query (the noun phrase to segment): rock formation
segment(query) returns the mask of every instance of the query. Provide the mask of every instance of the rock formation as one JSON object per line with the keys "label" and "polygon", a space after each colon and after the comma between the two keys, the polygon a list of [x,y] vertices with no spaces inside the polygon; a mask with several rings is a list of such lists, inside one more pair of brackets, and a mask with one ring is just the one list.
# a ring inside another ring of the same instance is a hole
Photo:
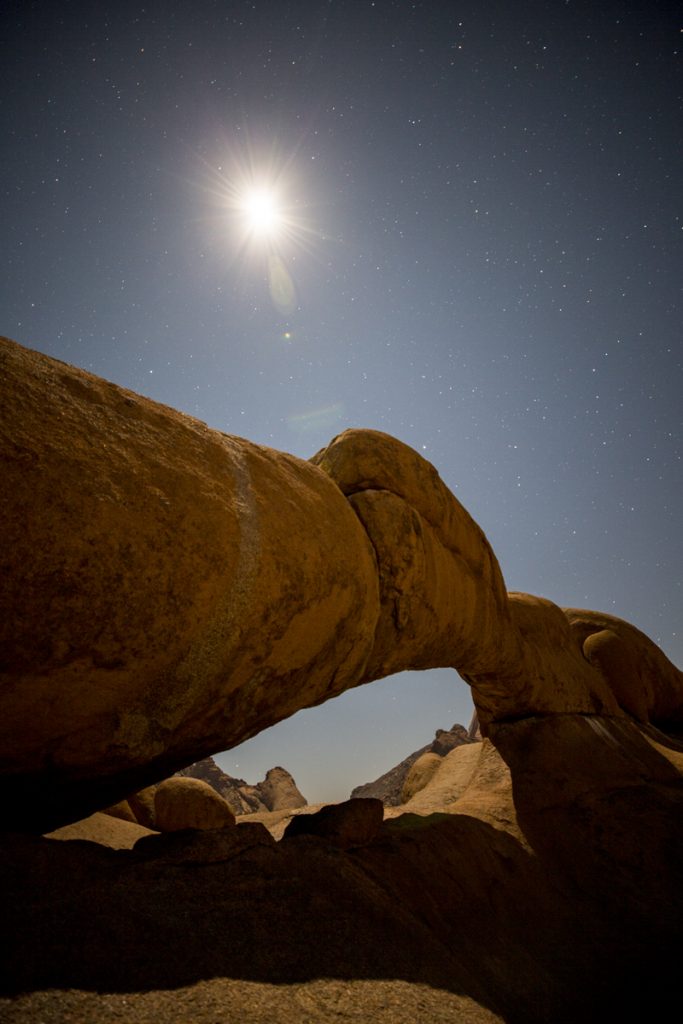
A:
{"label": "rock formation", "polygon": [[184,769],[179,770],[176,775],[200,779],[214,788],[228,803],[236,815],[250,814],[256,812],[295,808],[306,806],[307,801],[298,789],[290,773],[279,766],[268,771],[264,780],[252,786],[247,784],[245,780],[234,778],[223,771],[212,758],[208,757]]}
{"label": "rock formation", "polygon": [[376,798],[381,800],[385,806],[397,806],[403,802],[403,787],[414,763],[425,754],[434,753],[441,758],[450,750],[464,743],[472,742],[467,731],[463,726],[456,723],[448,730],[437,730],[434,740],[411,754],[377,779],[372,782],[360,785],[354,788],[351,794],[351,798]]}
{"label": "rock formation", "polygon": [[[454,1020],[539,1024],[663,1015],[677,999],[683,928],[683,688],[681,674],[646,636],[620,619],[506,591],[495,556],[481,531],[423,458],[392,438],[370,431],[347,431],[308,463],[210,430],[204,425],[52,360],[5,341],[0,348],[0,749],[4,829],[0,836],[0,944],[6,949],[0,1015],[13,1024],[45,1019],[210,1020]],[[471,686],[484,741],[459,745],[428,765],[402,814],[381,823],[381,803],[361,800],[293,819],[280,843],[258,822],[153,835],[142,825],[100,813],[71,826],[90,812],[126,800],[139,822],[154,820],[162,789],[194,782],[168,775],[296,711],[392,671],[440,666],[455,667]],[[58,840],[32,834],[59,826]]]}
{"label": "rock formation", "polygon": [[625,622],[599,613],[562,609],[538,597],[507,593],[495,556],[480,529],[423,458],[395,439],[373,431],[353,430],[342,434],[308,463],[227,435],[67,365],[3,340],[0,350],[0,454],[4,486],[0,520],[0,752],[6,825],[43,832],[107,806],[201,758],[236,744],[295,711],[335,696],[345,689],[402,669],[452,666],[470,683],[483,732],[494,738],[500,723],[541,715],[594,715],[671,729],[683,724],[682,675],[647,637]]}
{"label": "rock formation", "polygon": [[239,794],[240,788],[247,785],[244,780],[231,777],[218,766],[212,757],[208,757],[176,772],[177,776],[199,779],[208,784],[227,801],[235,814],[244,813],[242,801]]}
{"label": "rock formation", "polygon": [[307,805],[307,801],[299,791],[291,775],[284,769],[280,767],[275,767],[267,771],[265,780],[257,785],[257,789],[266,808],[271,811],[299,808]]}
{"label": "rock formation", "polygon": [[[266,1020],[335,1022],[343,1009],[349,1020],[457,1020],[467,1024],[568,1024],[664,1014],[677,994],[683,908],[683,787],[677,761],[683,754],[675,742],[644,733],[627,720],[559,714],[497,725],[496,740],[456,747],[441,762],[478,754],[476,771],[448,814],[405,814],[381,825],[378,801],[362,837],[348,804],[294,819],[298,824],[277,844],[261,825],[145,836],[131,849],[109,850],[90,842],[61,842],[24,835],[0,834],[1,943],[7,951],[0,988],[0,1017],[12,1024],[43,1020]],[[141,828],[120,820],[98,815],[117,829]]]}
{"label": "rock formation", "polygon": [[443,757],[430,753],[424,755],[415,762],[406,778],[402,793],[402,809],[409,812],[426,813],[450,811],[466,790],[479,765],[482,754],[482,744],[467,744],[455,748]]}

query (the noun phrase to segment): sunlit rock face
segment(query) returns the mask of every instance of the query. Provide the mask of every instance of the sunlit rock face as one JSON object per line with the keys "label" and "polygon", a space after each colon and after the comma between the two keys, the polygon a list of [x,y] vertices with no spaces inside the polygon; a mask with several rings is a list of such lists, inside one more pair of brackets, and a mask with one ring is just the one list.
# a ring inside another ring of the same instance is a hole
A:
{"label": "sunlit rock face", "polygon": [[6,826],[44,831],[103,808],[211,753],[231,747],[301,708],[314,705],[358,684],[405,669],[453,666],[470,682],[484,733],[501,721],[555,713],[635,718],[665,726],[683,721],[681,674],[642,633],[617,619],[590,612],[564,612],[546,600],[507,592],[497,561],[482,531],[422,457],[395,439],[373,431],[348,430],[309,462],[213,431],[200,422],[6,340],[0,347],[0,452],[3,486],[0,514],[0,751]]}

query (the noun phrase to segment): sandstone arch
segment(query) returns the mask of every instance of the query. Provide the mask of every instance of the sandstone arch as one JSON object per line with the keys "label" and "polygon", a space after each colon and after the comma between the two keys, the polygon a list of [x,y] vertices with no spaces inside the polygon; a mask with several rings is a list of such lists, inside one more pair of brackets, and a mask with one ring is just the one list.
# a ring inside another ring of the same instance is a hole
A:
{"label": "sandstone arch", "polygon": [[[348,688],[403,669],[452,666],[470,683],[483,728],[518,717],[559,713],[598,714],[667,723],[683,721],[681,674],[641,632],[613,617],[562,609],[543,599],[506,592],[500,567],[483,533],[424,458],[387,434],[348,430],[308,462],[208,429],[204,424],[4,339],[0,348],[0,451],[3,478],[0,514],[0,776],[8,826],[46,830],[105,806],[199,758],[236,744],[302,707],[322,702]],[[623,660],[639,666],[624,685]]]}

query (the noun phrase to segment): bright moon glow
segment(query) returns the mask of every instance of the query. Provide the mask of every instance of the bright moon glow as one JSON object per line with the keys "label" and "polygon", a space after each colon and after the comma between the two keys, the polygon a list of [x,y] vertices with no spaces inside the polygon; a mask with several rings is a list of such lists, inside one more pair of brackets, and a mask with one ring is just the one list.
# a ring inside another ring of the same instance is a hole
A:
{"label": "bright moon glow", "polygon": [[273,234],[279,227],[282,219],[274,193],[265,189],[252,190],[246,195],[243,206],[251,231],[255,234],[263,236]]}

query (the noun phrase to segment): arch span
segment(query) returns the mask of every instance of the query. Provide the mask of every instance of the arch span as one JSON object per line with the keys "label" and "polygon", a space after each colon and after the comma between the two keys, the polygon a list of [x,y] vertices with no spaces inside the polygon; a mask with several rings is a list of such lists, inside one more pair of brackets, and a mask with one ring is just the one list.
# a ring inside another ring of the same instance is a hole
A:
{"label": "arch span", "polygon": [[[540,598],[507,593],[497,560],[483,533],[426,460],[398,440],[375,431],[347,430],[309,462],[220,433],[193,419],[5,339],[0,346],[0,451],[4,468],[0,531],[0,651],[2,792],[8,825],[43,830],[82,816],[209,754],[231,747],[286,716],[376,678],[409,668],[454,667],[470,683],[484,731],[492,723],[535,714],[593,713],[682,721],[681,674],[647,638],[622,621],[590,612],[567,612]],[[637,667],[623,684],[623,664],[636,658]]]}

